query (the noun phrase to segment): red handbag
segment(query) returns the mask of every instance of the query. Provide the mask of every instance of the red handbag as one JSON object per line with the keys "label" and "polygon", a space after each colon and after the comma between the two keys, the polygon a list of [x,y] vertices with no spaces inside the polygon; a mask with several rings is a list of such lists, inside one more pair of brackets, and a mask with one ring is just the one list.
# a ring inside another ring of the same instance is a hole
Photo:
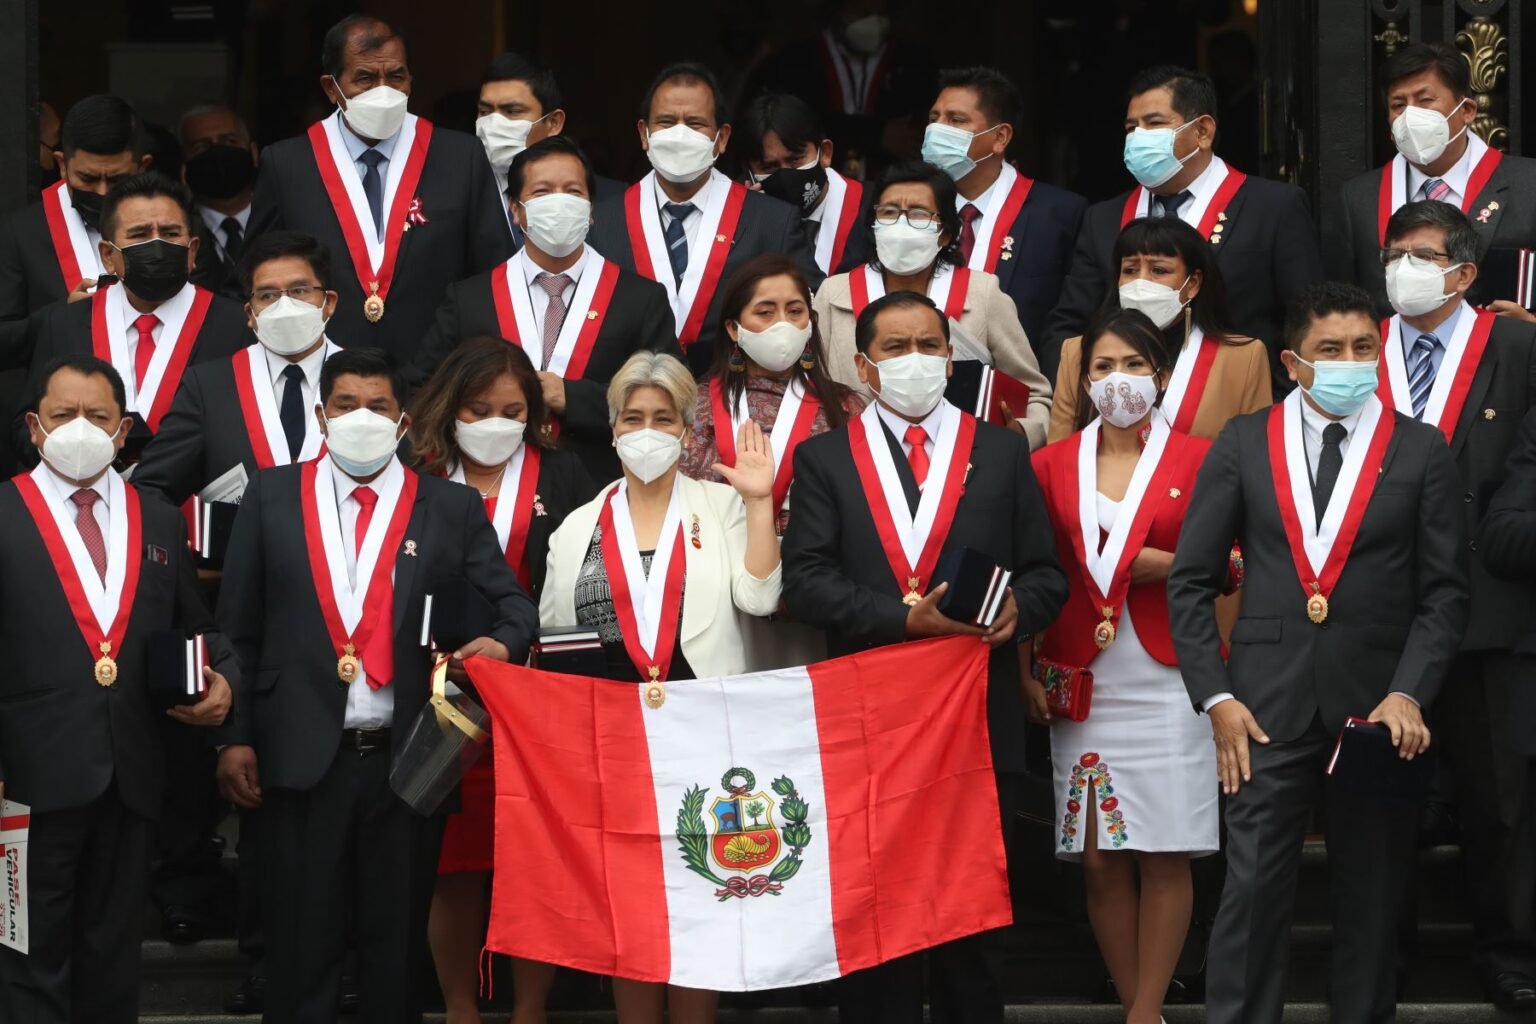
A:
{"label": "red handbag", "polygon": [[1071,666],[1043,658],[1035,658],[1030,674],[1044,687],[1048,709],[1052,716],[1076,722],[1084,721],[1088,716],[1092,699],[1093,673],[1090,669]]}

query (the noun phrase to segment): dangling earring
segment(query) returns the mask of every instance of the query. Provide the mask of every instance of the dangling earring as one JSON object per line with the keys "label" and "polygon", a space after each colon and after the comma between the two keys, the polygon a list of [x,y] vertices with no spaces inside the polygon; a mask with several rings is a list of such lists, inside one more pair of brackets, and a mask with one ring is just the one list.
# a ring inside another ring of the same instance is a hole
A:
{"label": "dangling earring", "polygon": [[744,373],[746,370],[745,360],[739,345],[734,345],[728,364],[728,371],[731,373]]}
{"label": "dangling earring", "polygon": [[815,364],[814,352],[811,344],[808,342],[799,360],[799,364],[802,369],[808,373],[814,368]]}
{"label": "dangling earring", "polygon": [[1192,317],[1192,304],[1186,304],[1184,308],[1184,342],[1181,351],[1183,347],[1187,347],[1191,333]]}

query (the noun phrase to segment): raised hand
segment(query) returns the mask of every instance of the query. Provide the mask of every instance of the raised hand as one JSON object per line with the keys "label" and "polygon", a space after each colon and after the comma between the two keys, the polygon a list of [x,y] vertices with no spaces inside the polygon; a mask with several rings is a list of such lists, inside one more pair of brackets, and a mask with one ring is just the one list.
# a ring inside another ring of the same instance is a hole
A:
{"label": "raised hand", "polygon": [[770,442],[756,423],[749,419],[739,429],[736,441],[736,458],[734,468],[716,462],[712,468],[729,483],[745,501],[771,498],[775,468]]}

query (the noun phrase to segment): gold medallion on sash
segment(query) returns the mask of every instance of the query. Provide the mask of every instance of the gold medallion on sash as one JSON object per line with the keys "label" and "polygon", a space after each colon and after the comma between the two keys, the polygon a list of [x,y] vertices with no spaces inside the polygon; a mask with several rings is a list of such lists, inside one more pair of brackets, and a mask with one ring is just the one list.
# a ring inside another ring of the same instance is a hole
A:
{"label": "gold medallion on sash", "polygon": [[359,676],[361,667],[360,661],[356,654],[354,645],[349,642],[344,645],[343,652],[337,663],[337,674],[340,681],[347,684],[354,682]]}
{"label": "gold medallion on sash", "polygon": [[378,323],[382,318],[385,311],[385,303],[383,298],[378,295],[379,282],[375,281],[371,283],[371,294],[365,298],[363,308],[366,319],[371,323]]}
{"label": "gold medallion on sash", "polygon": [[1117,630],[1113,620],[1114,608],[1106,606],[1101,608],[1104,620],[1097,624],[1094,630],[1094,642],[1099,650],[1106,650],[1112,645],[1116,638]]}
{"label": "gold medallion on sash", "polygon": [[111,655],[112,644],[108,641],[102,641],[99,646],[101,656],[94,664],[94,677],[98,684],[105,688],[110,688],[115,684],[118,678],[118,665]]}

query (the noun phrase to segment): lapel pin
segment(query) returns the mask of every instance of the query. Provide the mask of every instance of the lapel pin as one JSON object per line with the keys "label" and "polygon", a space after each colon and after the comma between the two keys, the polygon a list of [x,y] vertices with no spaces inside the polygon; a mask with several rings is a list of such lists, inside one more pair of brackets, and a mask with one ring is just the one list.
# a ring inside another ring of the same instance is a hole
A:
{"label": "lapel pin", "polygon": [[722,234],[716,234],[716,242],[724,244],[727,240],[726,235]]}
{"label": "lapel pin", "polygon": [[407,539],[404,544],[404,555],[411,557],[417,557],[417,542],[411,539]]}
{"label": "lapel pin", "polygon": [[547,514],[539,494],[535,494],[533,500],[533,509],[535,517],[545,517]]}
{"label": "lapel pin", "polygon": [[1494,211],[1500,208],[1498,201],[1491,201],[1480,211],[1477,217],[1478,224],[1488,224]]}
{"label": "lapel pin", "polygon": [[692,546],[696,549],[701,549],[702,545],[700,537],[700,524],[698,514],[693,514],[692,516],[690,533]]}
{"label": "lapel pin", "polygon": [[1179,488],[1175,487],[1169,489],[1169,497],[1173,499],[1177,499],[1181,496],[1181,492]]}
{"label": "lapel pin", "polygon": [[1217,219],[1220,223],[1226,221],[1227,217],[1224,211],[1218,211],[1217,215]]}
{"label": "lapel pin", "polygon": [[1491,421],[1496,419],[1497,413],[1495,409],[1492,408],[1488,408],[1483,411],[1483,419]]}
{"label": "lapel pin", "polygon": [[597,310],[589,310],[586,315],[586,319],[591,320],[595,320],[598,318],[599,314]]}

